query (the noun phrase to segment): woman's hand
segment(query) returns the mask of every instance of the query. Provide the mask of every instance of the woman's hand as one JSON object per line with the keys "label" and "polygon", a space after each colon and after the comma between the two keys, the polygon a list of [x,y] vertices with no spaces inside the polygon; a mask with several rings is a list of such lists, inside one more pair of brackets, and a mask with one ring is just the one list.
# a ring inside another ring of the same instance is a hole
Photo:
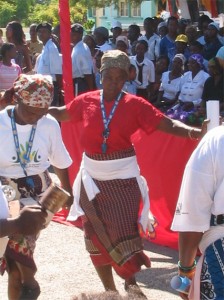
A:
{"label": "woman's hand", "polygon": [[205,119],[202,124],[201,129],[201,139],[207,132],[207,126],[210,121],[209,119]]}

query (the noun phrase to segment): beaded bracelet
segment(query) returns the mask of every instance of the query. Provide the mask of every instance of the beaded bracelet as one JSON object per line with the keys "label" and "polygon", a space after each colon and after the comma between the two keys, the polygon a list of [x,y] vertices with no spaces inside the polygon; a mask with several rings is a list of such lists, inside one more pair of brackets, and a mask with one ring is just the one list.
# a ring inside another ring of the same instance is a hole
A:
{"label": "beaded bracelet", "polygon": [[178,267],[181,271],[186,272],[193,270],[196,266],[196,260],[194,260],[193,265],[189,267],[186,267],[182,266],[180,261],[178,261]]}
{"label": "beaded bracelet", "polygon": [[192,129],[188,130],[188,137],[192,140],[198,140],[198,138],[195,138],[192,134],[194,131],[193,127]]}

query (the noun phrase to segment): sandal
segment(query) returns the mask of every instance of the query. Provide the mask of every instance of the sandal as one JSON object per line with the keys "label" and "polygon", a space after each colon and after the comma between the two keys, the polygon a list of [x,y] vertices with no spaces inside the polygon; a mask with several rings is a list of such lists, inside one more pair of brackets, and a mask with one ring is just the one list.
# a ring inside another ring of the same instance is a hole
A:
{"label": "sandal", "polygon": [[40,286],[38,285],[37,287],[33,288],[33,289],[28,286],[23,285],[22,288],[21,294],[19,300],[36,300],[40,294],[41,290],[40,292]]}

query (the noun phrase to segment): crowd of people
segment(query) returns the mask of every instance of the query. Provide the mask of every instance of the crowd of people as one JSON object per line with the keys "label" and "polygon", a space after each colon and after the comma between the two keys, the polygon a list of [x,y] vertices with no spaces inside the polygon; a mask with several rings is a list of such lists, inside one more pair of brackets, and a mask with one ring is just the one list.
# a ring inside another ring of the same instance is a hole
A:
{"label": "crowd of people", "polygon": [[[1,184],[13,187],[17,199],[32,197],[38,199],[51,183],[47,168],[52,165],[63,186],[74,198],[67,220],[82,219],[86,248],[105,290],[116,291],[112,269],[125,280],[125,290],[136,297],[146,298],[137,284],[135,275],[143,265],[150,267],[150,258],[143,253],[142,235],[147,238],[154,232],[155,219],[150,212],[147,181],[141,175],[131,137],[139,128],[148,134],[158,130],[173,135],[196,140],[204,136],[207,127],[205,104],[207,100],[219,100],[222,115],[224,99],[223,74],[224,56],[224,38],[217,23],[203,15],[198,22],[198,28],[183,22],[172,16],[166,21],[158,18],[146,18],[143,25],[145,34],[141,34],[140,26],[133,24],[129,26],[126,33],[122,28],[122,24],[116,20],[111,25],[111,38],[108,29],[102,26],[95,28],[92,34],[85,35],[84,27],[77,23],[71,25],[71,54],[74,97],[64,106],[62,59],[60,47],[60,25],[54,28],[47,22],[30,25],[30,41],[25,41],[21,23],[13,21],[6,26],[6,42],[1,44],[0,81],[0,95],[1,119],[0,138],[1,143],[0,176]],[[221,128],[217,138],[211,134],[208,138],[203,138],[187,167],[173,225],[175,231],[192,231],[180,235],[180,253],[179,270],[181,274],[192,278],[195,268],[195,259],[197,247],[205,231],[209,231],[209,226],[215,226],[217,240],[208,240],[217,243],[221,258],[219,269],[224,259],[223,232],[217,228],[224,223],[216,220],[224,211],[219,203],[220,188],[217,183],[222,184],[223,174],[219,167],[218,154],[221,158],[223,129]],[[7,269],[9,278],[8,293],[9,300],[37,299],[41,289],[35,278],[36,267],[33,257],[38,230],[42,228],[45,212],[33,207],[22,209],[16,220],[8,219],[8,212],[4,194],[0,193],[0,206],[4,208],[0,225],[0,237],[9,236],[6,249],[0,249],[4,257],[1,261],[1,271]],[[82,123],[83,127],[79,141],[84,151],[80,169],[71,189],[67,168],[72,164],[62,140],[59,126],[56,120],[60,122],[69,121],[73,124]],[[218,299],[223,290],[213,278],[213,271],[208,270],[212,296],[208,299]],[[198,299],[203,299],[207,285],[200,289],[200,278],[195,283]],[[188,228],[182,219],[178,221],[185,206],[189,211]],[[201,213],[201,226],[194,225],[195,210]],[[32,214],[36,221],[27,232],[23,226],[23,221],[29,225]],[[205,277],[204,267],[209,268],[205,253],[201,275]],[[200,176],[199,193],[194,186]],[[214,215],[212,224],[208,223],[210,212]],[[192,240],[191,249],[187,246],[188,238]],[[193,199],[198,192],[197,205]],[[216,243],[211,252],[214,257]],[[206,149],[206,139],[211,147]],[[2,231],[1,223],[6,227]],[[224,282],[224,275],[219,281]],[[202,151],[204,155],[198,159]],[[191,188],[186,187],[186,181]],[[204,194],[207,199],[201,199]],[[19,228],[17,232],[15,223]]]}

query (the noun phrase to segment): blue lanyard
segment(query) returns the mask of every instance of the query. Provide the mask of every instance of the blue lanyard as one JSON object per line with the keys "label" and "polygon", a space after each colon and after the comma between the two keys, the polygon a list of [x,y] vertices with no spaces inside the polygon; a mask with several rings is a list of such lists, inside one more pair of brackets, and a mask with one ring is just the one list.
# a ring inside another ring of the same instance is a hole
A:
{"label": "blue lanyard", "polygon": [[100,103],[102,115],[104,127],[104,130],[102,135],[103,137],[103,142],[101,146],[102,150],[102,153],[106,153],[107,149],[107,140],[109,136],[110,132],[109,129],[109,125],[114,115],[116,109],[118,105],[120,100],[121,100],[123,93],[124,92],[120,92],[120,93],[116,99],[113,106],[108,118],[106,117],[106,113],[104,103],[103,95],[103,91],[101,89],[100,94]]}
{"label": "blue lanyard", "polygon": [[29,139],[28,146],[26,150],[25,154],[21,155],[20,149],[19,142],[18,134],[15,120],[14,111],[14,107],[11,112],[11,123],[14,140],[14,142],[16,149],[17,155],[19,159],[20,164],[26,177],[27,177],[26,167],[28,162],[30,161],[30,155],[32,147],[36,129],[37,124],[34,124],[32,127]]}

